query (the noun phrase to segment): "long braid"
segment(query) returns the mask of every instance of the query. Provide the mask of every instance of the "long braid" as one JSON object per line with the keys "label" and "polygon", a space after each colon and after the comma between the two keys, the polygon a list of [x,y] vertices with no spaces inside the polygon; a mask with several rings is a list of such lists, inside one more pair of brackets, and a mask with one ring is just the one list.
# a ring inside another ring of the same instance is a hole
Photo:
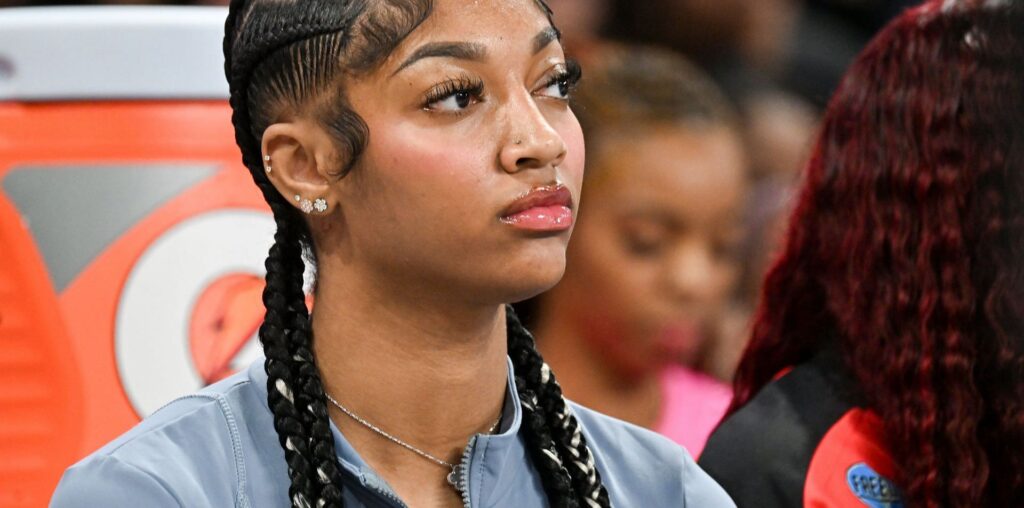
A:
{"label": "long braid", "polygon": [[287,268],[292,284],[288,302],[292,320],[288,335],[288,347],[294,379],[293,383],[295,404],[305,425],[307,444],[306,455],[311,467],[303,480],[315,483],[307,486],[309,490],[304,496],[308,500],[316,500],[315,506],[326,508],[340,508],[342,504],[341,477],[337,462],[333,439],[320,372],[311,349],[312,342],[311,321],[302,288],[303,276],[305,265],[300,254],[292,257]]}
{"label": "long braid", "polygon": [[[301,508],[315,505],[319,507],[341,507],[341,484],[321,388],[319,405],[309,396],[311,387],[319,384],[319,376],[310,349],[309,317],[302,288],[304,265],[302,258],[302,240],[309,235],[293,208],[282,197],[265,176],[259,160],[260,147],[252,131],[248,104],[248,72],[240,72],[232,49],[237,43],[237,22],[245,7],[245,0],[232,0],[225,30],[225,68],[231,90],[232,119],[244,163],[272,209],[277,227],[275,239],[266,263],[267,281],[263,299],[268,312],[260,331],[260,338],[266,356],[265,367],[268,374],[268,402],[274,416],[274,423],[288,466],[290,482],[288,495],[293,506]],[[294,34],[283,34],[286,39],[294,39]]]}
{"label": "long braid", "polygon": [[288,494],[294,506],[310,506],[308,500],[316,498],[316,487],[312,480],[312,468],[308,446],[309,441],[305,416],[295,396],[298,381],[296,375],[290,336],[296,335],[295,322],[298,317],[290,293],[295,292],[287,287],[294,284],[294,257],[300,252],[298,239],[288,234],[288,221],[277,219],[278,230],[266,264],[267,272],[267,283],[264,293],[264,303],[267,309],[266,317],[259,333],[266,357],[265,368],[268,374],[268,400],[274,416],[274,425],[285,453],[291,484]]}
{"label": "long braid", "polygon": [[225,56],[225,69],[231,93],[232,120],[243,161],[273,212],[277,228],[274,244],[271,248],[266,263],[266,284],[263,295],[263,301],[267,311],[259,333],[265,356],[265,369],[267,373],[268,404],[274,416],[274,426],[286,459],[290,481],[288,496],[294,507],[310,506],[309,499],[316,499],[317,486],[312,479],[306,420],[295,398],[296,376],[290,337],[295,331],[295,321],[301,318],[294,304],[296,294],[302,295],[302,269],[298,267],[298,277],[295,276],[296,267],[302,266],[300,236],[290,216],[294,213],[262,173],[254,168],[259,166],[259,147],[249,130],[250,121],[246,101],[245,78],[236,71],[233,47],[236,41],[239,17],[245,7],[245,0],[232,0],[225,24],[224,52]]}
{"label": "long braid", "polygon": [[[548,449],[546,438],[553,442],[554,455],[544,453],[540,460],[547,463],[546,469],[554,469],[557,465],[559,479],[568,474],[574,495],[570,505],[579,505],[591,508],[611,506],[608,494],[602,483],[591,452],[575,418],[568,406],[554,375],[537,350],[533,336],[522,324],[511,306],[506,306],[509,352],[515,366],[517,382],[524,408],[541,416],[531,418],[544,421],[547,425],[538,433],[531,424],[527,438],[532,433],[541,445],[538,449]],[[539,461],[535,455],[535,464]],[[553,485],[549,491],[558,486]]]}
{"label": "long braid", "polygon": [[512,336],[509,335],[509,351],[515,371],[516,386],[519,391],[519,402],[522,407],[523,420],[520,428],[530,457],[541,476],[541,483],[552,507],[557,508],[576,507],[581,506],[572,493],[572,480],[563,463],[551,434],[549,425],[536,392],[528,386],[527,382],[519,373],[526,369],[520,368],[526,361],[523,354],[512,350]]}
{"label": "long braid", "polygon": [[306,410],[304,414],[309,428],[310,451],[315,469],[316,477],[321,486],[317,507],[342,507],[340,473],[337,462],[324,390],[320,372],[311,349],[312,337],[308,313],[298,324],[294,333],[295,337],[294,361],[298,364],[298,373],[296,383],[299,389],[295,396]]}

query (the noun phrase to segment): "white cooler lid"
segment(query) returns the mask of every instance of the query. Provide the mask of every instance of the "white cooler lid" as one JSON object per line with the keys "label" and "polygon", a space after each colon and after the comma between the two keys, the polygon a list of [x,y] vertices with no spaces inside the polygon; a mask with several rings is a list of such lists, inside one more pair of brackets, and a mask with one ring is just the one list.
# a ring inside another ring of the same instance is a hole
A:
{"label": "white cooler lid", "polygon": [[0,101],[102,100],[107,99],[223,99],[229,96],[223,69],[222,38],[227,9],[223,7],[195,6],[112,6],[56,7],[0,8]]}

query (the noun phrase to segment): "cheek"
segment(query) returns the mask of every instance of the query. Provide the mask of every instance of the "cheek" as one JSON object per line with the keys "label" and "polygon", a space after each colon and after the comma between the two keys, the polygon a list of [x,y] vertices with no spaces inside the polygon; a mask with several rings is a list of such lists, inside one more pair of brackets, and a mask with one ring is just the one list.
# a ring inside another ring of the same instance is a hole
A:
{"label": "cheek", "polygon": [[422,129],[392,120],[390,124],[368,122],[371,138],[360,167],[360,185],[351,189],[349,197],[348,227],[352,241],[358,243],[367,255],[382,262],[430,267],[434,270],[450,270],[454,251],[470,253],[473,239],[482,237],[492,224],[493,206],[487,200],[488,195],[480,190],[490,185],[487,174],[487,160],[481,143],[475,145],[464,138],[444,133],[444,129]]}
{"label": "cheek", "polygon": [[482,167],[486,158],[479,144],[453,142],[454,136],[444,134],[442,129],[421,129],[398,125],[393,127],[380,126],[375,129],[371,127],[371,132],[379,134],[371,139],[367,155],[377,171],[396,179],[416,182],[416,187],[440,185],[447,187],[457,186],[462,183],[479,180],[479,173],[477,169]]}

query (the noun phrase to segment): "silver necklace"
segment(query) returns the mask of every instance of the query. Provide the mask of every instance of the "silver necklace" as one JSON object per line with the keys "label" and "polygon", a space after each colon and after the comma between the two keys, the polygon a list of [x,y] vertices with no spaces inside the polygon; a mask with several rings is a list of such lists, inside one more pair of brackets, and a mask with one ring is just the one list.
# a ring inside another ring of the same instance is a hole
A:
{"label": "silver necklace", "polygon": [[[406,442],[388,433],[364,419],[345,407],[341,404],[329,394],[325,394],[327,399],[340,410],[355,421],[381,436],[403,447],[440,466],[449,468],[450,471],[446,478],[448,483],[458,491],[462,490],[458,484],[457,471],[458,465],[441,459],[429,453],[417,448]],[[493,434],[497,428],[501,420],[501,414],[498,418],[488,430],[486,434]]]}

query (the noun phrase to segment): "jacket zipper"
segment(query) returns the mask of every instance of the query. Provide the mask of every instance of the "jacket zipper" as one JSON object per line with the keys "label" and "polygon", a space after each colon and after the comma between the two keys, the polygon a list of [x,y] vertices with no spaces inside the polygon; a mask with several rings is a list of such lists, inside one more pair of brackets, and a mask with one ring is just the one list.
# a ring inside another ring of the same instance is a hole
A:
{"label": "jacket zipper", "polygon": [[408,508],[408,506],[394,493],[388,488],[386,488],[376,483],[384,480],[377,476],[374,485],[369,485],[365,478],[365,473],[360,473],[361,479],[360,484],[366,489],[376,494],[392,505],[401,508]]}
{"label": "jacket zipper", "polygon": [[476,443],[478,436],[474,435],[470,440],[463,452],[462,458],[457,468],[457,489],[460,491],[463,502],[464,508],[471,508],[468,477],[470,465],[474,447]]}
{"label": "jacket zipper", "polygon": [[[471,508],[468,478],[469,470],[473,452],[478,436],[474,435],[470,440],[463,452],[460,463],[456,467],[456,488],[460,493],[463,503],[464,508]],[[388,489],[368,485],[364,480],[361,485],[370,490],[401,508],[408,508],[408,506],[395,494]]]}

